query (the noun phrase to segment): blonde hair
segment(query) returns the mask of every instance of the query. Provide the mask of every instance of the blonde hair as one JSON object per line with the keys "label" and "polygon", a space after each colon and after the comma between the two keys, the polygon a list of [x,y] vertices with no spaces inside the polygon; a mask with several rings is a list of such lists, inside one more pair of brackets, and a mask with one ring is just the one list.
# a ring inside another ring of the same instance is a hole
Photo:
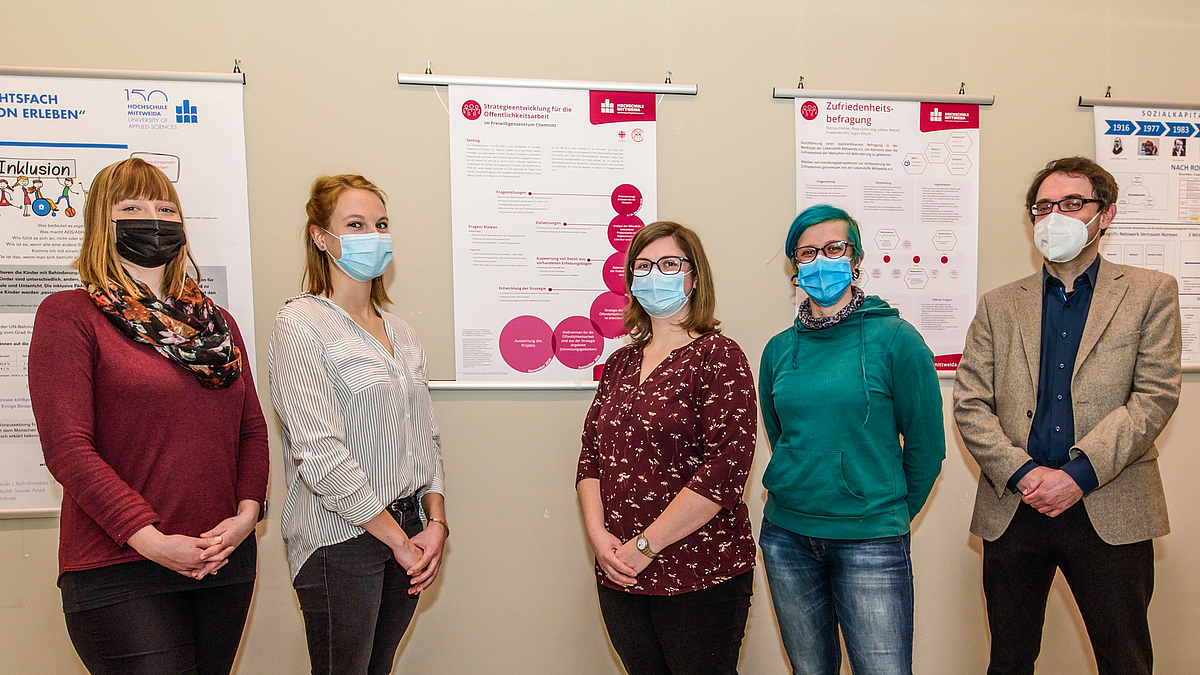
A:
{"label": "blonde hair", "polygon": [[[318,248],[310,233],[310,228],[314,226],[328,231],[330,219],[342,194],[348,190],[355,189],[366,190],[376,195],[386,205],[386,195],[382,190],[361,175],[339,174],[331,176],[321,176],[314,180],[306,207],[307,221],[304,228],[304,236],[306,244],[306,264],[301,283],[307,293],[317,295],[329,295],[333,289],[330,271],[330,257],[328,253]],[[371,301],[376,307],[391,303],[382,276],[371,280]]]}
{"label": "blonde hair", "polygon": [[631,288],[633,279],[632,264],[645,248],[658,239],[669,236],[673,238],[692,265],[693,289],[688,306],[688,315],[679,325],[684,329],[701,335],[719,331],[720,321],[715,317],[716,299],[710,266],[698,236],[694,231],[679,223],[668,221],[657,221],[645,226],[635,234],[626,255],[625,272],[626,291],[630,301],[623,314],[624,325],[634,343],[644,343],[652,337],[651,317],[633,297]]}
{"label": "blonde hair", "polygon": [[[141,199],[170,202],[176,205],[182,223],[183,215],[178,194],[174,186],[163,172],[138,158],[129,158],[105,167],[95,177],[85,199],[84,214],[84,235],[79,256],[73,264],[85,286],[91,285],[107,292],[111,284],[116,284],[132,295],[137,295],[137,284],[121,264],[115,246],[115,233],[112,224],[112,207],[124,199]],[[182,294],[187,276],[187,266],[190,261],[198,276],[198,269],[186,242],[177,255],[165,265],[162,291],[177,297]]]}

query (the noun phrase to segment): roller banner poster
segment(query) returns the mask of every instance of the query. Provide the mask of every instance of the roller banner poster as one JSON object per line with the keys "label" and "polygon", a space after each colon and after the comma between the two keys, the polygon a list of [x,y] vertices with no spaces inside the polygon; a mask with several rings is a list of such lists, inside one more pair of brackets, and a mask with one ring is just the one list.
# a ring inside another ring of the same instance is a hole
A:
{"label": "roller banner poster", "polygon": [[84,225],[84,203],[96,172],[110,164],[129,157],[139,157],[164,171],[178,190],[192,254],[200,265],[206,293],[235,316],[250,351],[255,345],[241,83],[54,77],[0,76],[0,514],[59,507],[62,491],[46,470],[30,405],[27,378],[28,346],[37,305],[52,292],[80,287],[79,277],[70,266],[79,254]]}
{"label": "roller banner poster", "polygon": [[1162,271],[1176,277],[1179,283],[1183,341],[1182,361],[1185,366],[1200,367],[1200,111],[1133,107],[1094,107],[1095,154],[1098,162],[1114,176],[1120,189],[1116,217],[1101,241],[1101,254],[1112,262]]}
{"label": "roller banner poster", "polygon": [[883,298],[918,329],[934,354],[938,370],[956,370],[964,348],[966,332],[976,310],[979,172],[979,106],[966,104],[812,98],[796,98],[797,212],[816,204],[830,204],[844,209],[860,223],[865,256],[857,283],[869,294]]}
{"label": "roller banner poster", "polygon": [[606,356],[625,342],[622,313],[628,302],[624,285],[624,255],[635,232],[657,218],[655,94],[542,88],[453,86],[449,87],[456,376],[460,381],[587,382],[597,380]]}

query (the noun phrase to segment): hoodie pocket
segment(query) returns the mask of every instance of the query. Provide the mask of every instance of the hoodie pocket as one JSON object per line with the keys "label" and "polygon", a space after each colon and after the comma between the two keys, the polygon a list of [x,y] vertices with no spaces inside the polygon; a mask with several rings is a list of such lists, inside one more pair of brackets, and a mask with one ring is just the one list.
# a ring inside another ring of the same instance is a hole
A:
{"label": "hoodie pocket", "polygon": [[865,498],[848,484],[845,476],[843,452],[809,452],[792,450],[782,453],[777,450],[764,474],[763,483],[771,494],[776,505],[796,513],[829,518],[861,517],[865,510]]}

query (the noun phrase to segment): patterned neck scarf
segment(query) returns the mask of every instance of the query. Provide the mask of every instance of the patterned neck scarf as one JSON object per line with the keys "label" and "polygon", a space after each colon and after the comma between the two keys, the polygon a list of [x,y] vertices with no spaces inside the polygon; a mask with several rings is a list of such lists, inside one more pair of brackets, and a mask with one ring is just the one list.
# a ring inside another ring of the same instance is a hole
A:
{"label": "patterned neck scarf", "polygon": [[817,330],[826,328],[836,325],[844,320],[852,313],[861,307],[865,299],[865,292],[857,286],[852,286],[852,298],[848,304],[834,315],[826,317],[814,317],[811,312],[811,300],[807,298],[798,306],[798,318],[803,326],[811,330]]}
{"label": "patterned neck scarf", "polygon": [[223,316],[213,301],[203,294],[196,282],[188,276],[179,298],[169,297],[159,300],[144,283],[135,281],[139,292],[136,297],[117,284],[110,284],[107,293],[90,284],[87,289],[93,301],[118,330],[134,341],[150,345],[166,358],[191,371],[203,387],[214,390],[229,387],[241,376],[241,353]]}

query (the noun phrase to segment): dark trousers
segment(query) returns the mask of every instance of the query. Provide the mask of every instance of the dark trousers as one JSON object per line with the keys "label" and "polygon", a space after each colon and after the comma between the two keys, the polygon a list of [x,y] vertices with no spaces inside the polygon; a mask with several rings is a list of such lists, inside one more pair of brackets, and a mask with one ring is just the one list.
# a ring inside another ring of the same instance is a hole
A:
{"label": "dark trousers", "polygon": [[228,675],[232,669],[253,595],[254,582],[145,596],[95,609],[65,614],[68,632],[79,657],[92,675],[158,675],[164,673],[183,675]]}
{"label": "dark trousers", "polygon": [[1152,648],[1147,616],[1153,588],[1153,541],[1110,546],[1098,536],[1081,501],[1053,519],[1022,503],[1005,533],[994,542],[984,542],[983,578],[992,643],[988,675],[1031,675],[1040,650],[1047,598],[1057,569],[1061,569],[1079,608],[1090,639],[1100,675],[1149,675],[1152,670]]}
{"label": "dark trousers", "polygon": [[735,675],[753,590],[753,572],[747,572],[707,589],[670,596],[656,596],[627,593],[598,585],[601,611],[612,644],[630,675]]}
{"label": "dark trousers", "polygon": [[[391,672],[399,644],[415,612],[419,596],[409,594],[410,577],[396,561],[390,548],[370,534],[365,533],[353,539],[319,549],[305,562],[293,583],[303,613],[312,673],[316,675],[385,675]],[[422,529],[416,508],[394,515],[408,536],[416,536]]]}

